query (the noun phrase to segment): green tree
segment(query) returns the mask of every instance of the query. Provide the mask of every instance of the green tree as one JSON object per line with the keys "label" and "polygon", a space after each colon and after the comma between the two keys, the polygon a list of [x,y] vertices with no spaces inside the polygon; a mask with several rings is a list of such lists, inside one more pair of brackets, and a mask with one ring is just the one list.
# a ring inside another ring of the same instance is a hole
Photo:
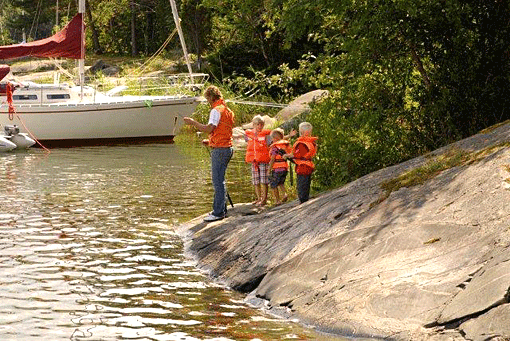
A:
{"label": "green tree", "polygon": [[331,90],[331,96],[315,107],[310,117],[322,140],[318,155],[318,184],[324,188],[349,181],[374,170],[403,160],[475,132],[482,128],[508,118],[509,84],[508,40],[509,4],[503,1],[447,1],[407,0],[343,1],[321,0],[314,1],[276,0],[272,4],[281,11],[272,26],[277,31],[285,31],[286,46],[294,47],[305,34],[325,48],[323,53],[309,53],[298,69],[282,68],[288,85],[295,78],[306,79],[306,83]]}
{"label": "green tree", "polygon": [[192,43],[190,51],[194,52],[197,56],[197,62],[200,69],[203,64],[203,56],[208,47],[208,41],[210,40],[212,27],[212,10],[204,5],[201,0],[182,0],[181,7],[179,15],[182,20],[182,25],[188,39]]}
{"label": "green tree", "polygon": [[99,39],[99,33],[96,27],[94,16],[93,17],[92,12],[89,0],[85,0],[86,9],[85,7],[87,21],[93,46],[93,49],[94,53],[98,54],[102,54],[103,52]]}
{"label": "green tree", "polygon": [[290,62],[297,67],[297,59],[303,54],[301,49],[296,45],[292,48],[282,48],[284,36],[282,32],[270,26],[274,21],[272,9],[269,2],[252,0],[247,1],[229,0],[218,1],[212,0],[203,0],[203,4],[213,10],[213,16],[212,21],[213,25],[210,43],[212,49],[208,59],[211,66],[211,71],[218,79],[223,79],[232,75],[242,75],[246,77],[254,77],[254,71],[262,70],[269,75],[277,73],[279,65]]}

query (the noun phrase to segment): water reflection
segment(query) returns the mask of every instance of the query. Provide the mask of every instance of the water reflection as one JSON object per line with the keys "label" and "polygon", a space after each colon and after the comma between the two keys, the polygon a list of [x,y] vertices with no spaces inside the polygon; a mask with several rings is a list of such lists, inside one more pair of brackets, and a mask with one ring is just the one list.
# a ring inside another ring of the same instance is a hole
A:
{"label": "water reflection", "polygon": [[[293,324],[269,317],[244,305],[240,296],[212,284],[183,256],[181,241],[171,229],[172,225],[210,210],[212,194],[207,151],[193,140],[174,144],[56,149],[48,155],[36,149],[24,153],[0,154],[0,191],[3,202],[0,217],[0,340],[240,340],[316,339],[316,335]],[[251,194],[248,168],[243,164],[242,153],[237,153],[229,170],[228,179],[237,186],[231,194],[234,201],[245,201]]]}

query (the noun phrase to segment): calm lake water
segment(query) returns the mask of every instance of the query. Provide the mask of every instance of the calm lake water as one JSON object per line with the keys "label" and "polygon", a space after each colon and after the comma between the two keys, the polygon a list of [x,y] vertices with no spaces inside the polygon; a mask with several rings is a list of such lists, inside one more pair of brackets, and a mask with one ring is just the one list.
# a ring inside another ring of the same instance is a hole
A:
{"label": "calm lake water", "polygon": [[[212,191],[210,177],[208,152],[192,137],[182,137],[173,144],[156,144],[125,146],[54,149],[48,154],[37,148],[22,152],[0,154],[0,190],[2,201],[0,216],[0,340],[310,340],[329,340],[333,338],[317,334],[294,323],[272,317],[243,303],[243,296],[213,284],[184,257],[181,240],[173,231],[172,226],[211,210]],[[236,188],[230,192],[233,202],[246,202],[252,199],[249,168],[243,161],[244,152],[238,151],[229,167],[228,182]]]}

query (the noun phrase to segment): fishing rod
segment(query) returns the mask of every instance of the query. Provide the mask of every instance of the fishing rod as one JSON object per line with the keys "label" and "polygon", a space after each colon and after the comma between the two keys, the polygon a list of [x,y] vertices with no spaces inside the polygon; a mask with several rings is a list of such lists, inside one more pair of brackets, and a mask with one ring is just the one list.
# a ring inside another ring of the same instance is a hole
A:
{"label": "fishing rod", "polygon": [[[226,196],[229,202],[232,207],[233,209],[234,207],[234,205],[232,200],[225,185],[225,190]],[[212,157],[210,149],[206,143],[204,141],[207,141],[205,140],[203,141],[202,142],[203,144],[206,148],[208,152],[210,157]],[[224,205],[227,206],[227,204]],[[230,162],[230,159],[229,160]]]}

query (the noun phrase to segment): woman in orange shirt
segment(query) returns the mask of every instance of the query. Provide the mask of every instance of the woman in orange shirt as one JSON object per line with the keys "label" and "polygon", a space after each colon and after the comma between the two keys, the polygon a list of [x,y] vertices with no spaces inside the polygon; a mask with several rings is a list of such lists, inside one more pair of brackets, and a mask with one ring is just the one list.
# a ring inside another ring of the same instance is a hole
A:
{"label": "woman in orange shirt", "polygon": [[232,131],[234,124],[234,114],[226,105],[218,88],[214,86],[209,86],[204,92],[204,96],[212,107],[207,125],[200,123],[189,117],[184,117],[184,122],[195,127],[200,131],[209,133],[209,139],[204,141],[211,149],[211,165],[212,181],[214,189],[213,211],[209,215],[204,218],[204,221],[209,222],[223,219],[227,214],[225,174],[228,164],[233,154],[232,141]]}

